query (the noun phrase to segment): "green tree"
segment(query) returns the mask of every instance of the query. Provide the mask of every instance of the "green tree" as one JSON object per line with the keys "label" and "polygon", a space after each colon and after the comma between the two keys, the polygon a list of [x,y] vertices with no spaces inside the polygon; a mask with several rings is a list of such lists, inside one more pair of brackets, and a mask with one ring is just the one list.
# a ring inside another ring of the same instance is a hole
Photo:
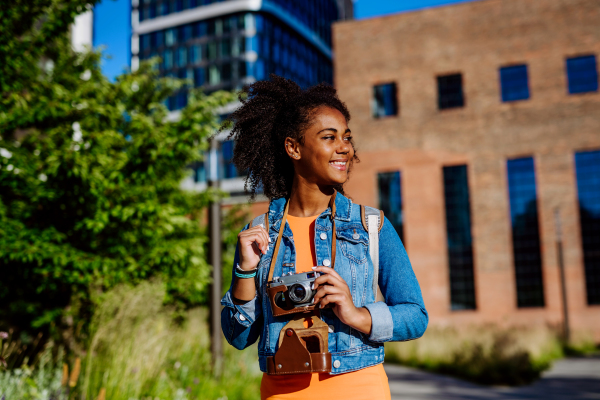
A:
{"label": "green tree", "polygon": [[20,0],[0,9],[0,122],[0,330],[11,328],[24,333],[43,332],[61,334],[71,348],[76,348],[75,334],[86,329],[92,310],[93,295],[124,282],[135,283],[157,276],[167,284],[168,301],[188,306],[202,303],[210,271],[204,254],[206,235],[197,221],[210,193],[193,194],[179,189],[188,167],[207,147],[207,138],[217,130],[219,122],[215,110],[233,99],[230,93],[221,92],[208,96],[192,90],[189,103],[177,121],[170,120],[163,101],[186,83],[159,76],[157,62],[142,63],[138,71],[120,76],[114,83],[107,80],[99,69],[100,54],[96,52],[78,53],[70,48],[69,27],[75,16],[87,6],[85,0]]}

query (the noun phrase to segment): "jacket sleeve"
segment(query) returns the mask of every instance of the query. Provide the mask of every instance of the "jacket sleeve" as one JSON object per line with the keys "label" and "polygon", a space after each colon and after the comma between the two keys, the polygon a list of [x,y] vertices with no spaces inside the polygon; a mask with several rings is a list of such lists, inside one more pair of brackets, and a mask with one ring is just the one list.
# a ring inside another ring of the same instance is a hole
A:
{"label": "jacket sleeve", "polygon": [[[246,303],[239,305],[233,304],[232,293],[233,283],[236,278],[234,273],[232,273],[232,281],[229,289],[220,302],[224,307],[221,313],[221,324],[223,333],[228,343],[234,347],[241,350],[255,343],[259,337],[262,325],[262,307],[258,287],[254,298]],[[233,265],[234,272],[239,260],[239,247],[237,245]],[[248,229],[247,225],[243,230]]]}
{"label": "jacket sleeve", "polygon": [[385,302],[375,302],[366,306],[372,316],[372,327],[369,339],[374,342],[401,341],[416,339],[423,335],[428,325],[428,314],[425,308],[419,284],[414,273],[405,249],[399,237],[391,223],[385,218],[383,227],[379,233],[379,285]]}

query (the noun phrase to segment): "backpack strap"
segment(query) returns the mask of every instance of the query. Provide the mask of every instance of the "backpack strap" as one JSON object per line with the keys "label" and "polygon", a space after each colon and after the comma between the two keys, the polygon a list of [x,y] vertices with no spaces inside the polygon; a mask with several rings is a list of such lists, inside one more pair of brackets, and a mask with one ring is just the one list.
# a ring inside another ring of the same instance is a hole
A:
{"label": "backpack strap", "polygon": [[361,217],[363,226],[368,233],[369,237],[369,251],[374,268],[373,279],[373,292],[377,300],[378,294],[379,262],[379,233],[382,229],[384,218],[383,211],[367,206],[361,206]]}

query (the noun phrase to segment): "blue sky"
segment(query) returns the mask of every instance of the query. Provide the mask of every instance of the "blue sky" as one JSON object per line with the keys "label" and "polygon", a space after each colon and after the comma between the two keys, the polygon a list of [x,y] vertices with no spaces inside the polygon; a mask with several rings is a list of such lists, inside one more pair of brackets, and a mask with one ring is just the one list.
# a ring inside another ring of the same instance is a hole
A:
{"label": "blue sky", "polygon": [[94,7],[94,47],[105,46],[104,55],[111,55],[111,59],[104,58],[102,62],[102,68],[103,72],[109,79],[114,80],[115,77],[123,73],[123,70],[129,66],[130,40],[131,42],[130,29],[130,6],[131,0],[103,0]]}
{"label": "blue sky", "polygon": [[[94,46],[103,45],[105,54],[111,56],[111,59],[104,59],[102,65],[103,73],[112,80],[129,66],[130,36],[130,0],[103,0],[94,8]],[[359,19],[415,10],[432,7],[474,0],[356,0],[354,4],[355,18]]]}
{"label": "blue sky", "polygon": [[425,8],[445,5],[464,2],[474,0],[356,0],[354,4],[354,14],[357,19],[374,17],[384,15],[401,12],[411,11]]}

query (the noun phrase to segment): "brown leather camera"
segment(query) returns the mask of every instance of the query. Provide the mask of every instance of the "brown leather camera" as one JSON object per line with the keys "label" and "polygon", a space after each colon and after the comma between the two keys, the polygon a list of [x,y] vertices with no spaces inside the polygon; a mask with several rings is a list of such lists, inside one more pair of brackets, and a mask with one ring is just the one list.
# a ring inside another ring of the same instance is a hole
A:
{"label": "brown leather camera", "polygon": [[296,313],[304,313],[312,311],[317,307],[311,302],[316,292],[312,287],[313,282],[320,274],[314,271],[295,274],[290,274],[280,277],[276,277],[268,283],[267,293],[271,304],[272,310],[274,316],[279,316]]}
{"label": "brown leather camera", "polygon": [[267,357],[267,373],[273,375],[281,375],[318,372],[329,373],[332,369],[331,355],[328,351],[328,325],[317,317],[313,315],[309,318],[302,318],[293,320],[286,324],[281,331],[279,339],[279,348],[274,356]]}

